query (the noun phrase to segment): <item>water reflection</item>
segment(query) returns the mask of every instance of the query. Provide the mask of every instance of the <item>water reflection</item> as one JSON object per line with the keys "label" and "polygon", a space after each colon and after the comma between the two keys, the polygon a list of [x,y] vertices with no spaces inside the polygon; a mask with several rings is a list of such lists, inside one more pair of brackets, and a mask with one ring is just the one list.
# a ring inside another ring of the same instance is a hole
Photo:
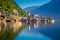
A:
{"label": "water reflection", "polygon": [[45,21],[43,22],[36,21],[38,22],[22,22],[23,26],[27,26],[28,27],[28,31],[32,30],[31,29],[32,26],[34,29],[38,29],[37,28],[41,26],[39,25],[47,25],[52,24],[51,20],[50,22]]}
{"label": "water reflection", "polygon": [[[24,30],[16,36],[14,40],[52,40],[50,38],[40,33],[39,30],[40,30],[42,29],[40,27],[42,26],[40,25],[45,25],[43,26],[48,25],[52,24],[50,23],[52,22],[45,22],[47,21],[43,22],[38,22],[38,21],[34,23],[33,22],[27,23],[29,22],[23,22],[23,25],[28,27],[24,28],[26,29],[22,29]],[[40,28],[40,29],[37,29],[39,28]],[[44,28],[45,28],[45,27],[44,26]],[[37,31],[37,30],[38,30],[39,31]]]}
{"label": "water reflection", "polygon": [[22,23],[20,22],[1,22],[0,25],[0,40],[13,40],[13,38],[16,37],[14,36],[18,34],[18,32],[22,31],[23,27]]}
{"label": "water reflection", "polygon": [[1,23],[0,26],[0,31],[5,30],[14,29],[14,33],[15,31],[19,31],[17,30],[22,27],[22,23],[20,22],[14,22],[16,23],[13,22],[9,23],[8,21],[7,23],[5,22],[3,23]]}
{"label": "water reflection", "polygon": [[0,23],[0,31],[4,30],[8,30],[12,28],[13,30],[14,28],[14,32],[17,31],[19,31],[17,30],[23,26],[24,28],[24,26],[28,26],[29,28],[28,29],[30,30],[30,27],[33,26],[34,28],[38,28],[40,25],[44,25],[51,24],[51,22],[45,22],[47,21],[43,22],[37,22],[33,23],[21,22],[9,22],[11,23],[7,22]]}
{"label": "water reflection", "polygon": [[51,22],[42,22],[44,23],[40,22],[31,23],[23,22],[1,22],[0,25],[0,38],[1,36],[0,40],[13,40],[16,35],[20,32],[26,27],[28,27],[28,32],[30,32],[31,28],[32,27],[36,29],[41,25],[51,24]]}

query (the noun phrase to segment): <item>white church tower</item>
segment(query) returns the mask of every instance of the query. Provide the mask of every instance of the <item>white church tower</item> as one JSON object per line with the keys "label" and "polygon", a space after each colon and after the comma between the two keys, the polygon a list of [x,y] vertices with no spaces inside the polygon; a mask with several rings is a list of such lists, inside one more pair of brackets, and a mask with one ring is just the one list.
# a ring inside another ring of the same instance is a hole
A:
{"label": "white church tower", "polygon": [[28,9],[28,16],[32,15],[30,13],[30,9]]}

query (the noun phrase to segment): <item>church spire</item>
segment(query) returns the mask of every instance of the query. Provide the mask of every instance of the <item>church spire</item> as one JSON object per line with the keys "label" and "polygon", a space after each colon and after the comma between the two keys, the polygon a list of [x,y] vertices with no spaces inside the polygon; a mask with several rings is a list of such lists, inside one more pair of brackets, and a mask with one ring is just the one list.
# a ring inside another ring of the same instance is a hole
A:
{"label": "church spire", "polygon": [[28,16],[30,16],[30,9],[28,9]]}

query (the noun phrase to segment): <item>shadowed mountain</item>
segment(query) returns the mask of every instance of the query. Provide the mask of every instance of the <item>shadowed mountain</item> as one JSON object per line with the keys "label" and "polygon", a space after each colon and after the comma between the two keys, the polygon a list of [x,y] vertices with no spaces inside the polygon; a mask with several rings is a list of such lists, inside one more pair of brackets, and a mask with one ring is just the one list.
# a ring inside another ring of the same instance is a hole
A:
{"label": "shadowed mountain", "polygon": [[51,2],[42,6],[41,6],[38,8],[30,12],[33,13],[37,13],[41,15],[48,16],[57,17],[57,19],[59,19],[60,11],[60,0],[52,0]]}
{"label": "shadowed mountain", "polygon": [[23,9],[27,14],[28,10],[30,10],[30,12],[38,8],[40,6],[32,6],[34,7],[30,7]]}
{"label": "shadowed mountain", "polygon": [[[52,0],[52,1],[46,4],[39,7],[37,7],[37,6],[33,8],[34,7],[29,7],[31,10],[30,9],[31,14],[35,14],[35,13],[40,15],[41,16],[48,16],[49,17],[50,16],[54,18],[55,19],[59,19],[60,15],[59,17],[60,13],[60,0]],[[27,7],[26,9],[24,9],[26,12]],[[33,9],[31,9],[31,8],[32,8]]]}

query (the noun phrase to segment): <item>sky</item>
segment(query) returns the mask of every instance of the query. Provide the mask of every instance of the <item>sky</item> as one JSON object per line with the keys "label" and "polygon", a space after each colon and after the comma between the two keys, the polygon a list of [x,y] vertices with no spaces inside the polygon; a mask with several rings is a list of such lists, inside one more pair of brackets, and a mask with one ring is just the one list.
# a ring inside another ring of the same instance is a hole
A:
{"label": "sky", "polygon": [[13,0],[23,9],[29,7],[36,6],[40,6],[50,2],[52,0]]}

